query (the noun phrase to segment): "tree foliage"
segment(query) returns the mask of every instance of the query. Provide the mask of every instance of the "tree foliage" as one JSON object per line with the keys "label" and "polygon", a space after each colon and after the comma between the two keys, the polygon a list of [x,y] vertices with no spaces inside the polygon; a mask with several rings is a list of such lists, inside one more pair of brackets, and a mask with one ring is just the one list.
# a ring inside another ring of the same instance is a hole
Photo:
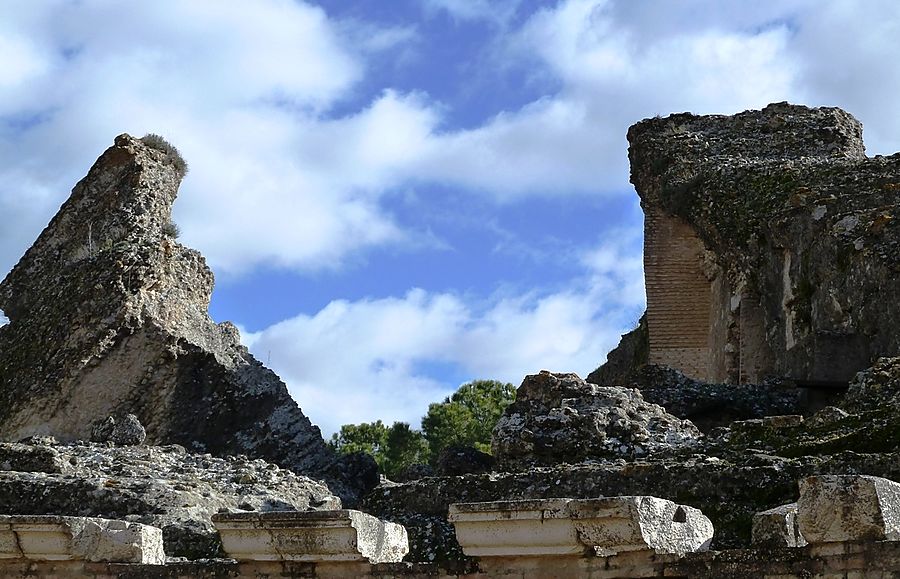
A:
{"label": "tree foliage", "polygon": [[431,404],[426,415],[422,420],[422,431],[412,429],[408,423],[396,422],[389,427],[379,421],[368,423],[343,425],[339,433],[334,434],[328,444],[336,451],[342,453],[364,452],[373,456],[381,471],[390,479],[412,464],[422,464],[435,461],[442,450],[452,445],[471,446],[490,453],[491,432],[504,411],[515,398],[515,389],[512,384],[491,380],[477,380],[462,385],[457,391],[442,402]]}
{"label": "tree foliage", "polygon": [[428,446],[421,432],[411,429],[408,423],[396,422],[389,427],[378,421],[370,423],[343,425],[339,433],[334,433],[328,444],[331,448],[343,454],[362,452],[369,454],[374,458],[381,471],[390,478],[398,474],[409,465],[428,462]]}
{"label": "tree foliage", "polygon": [[493,429],[506,407],[515,400],[515,387],[509,383],[504,383],[494,380],[477,380],[462,385],[456,392],[442,402],[431,404],[426,415],[422,421],[423,434],[428,443],[432,458],[436,458],[442,450],[451,445],[472,446],[486,452],[490,452],[491,433]]}

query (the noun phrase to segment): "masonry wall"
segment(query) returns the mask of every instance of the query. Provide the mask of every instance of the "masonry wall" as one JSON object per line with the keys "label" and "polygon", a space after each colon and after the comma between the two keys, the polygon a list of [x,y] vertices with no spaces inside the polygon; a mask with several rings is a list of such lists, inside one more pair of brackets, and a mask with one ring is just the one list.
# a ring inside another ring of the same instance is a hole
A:
{"label": "masonry wall", "polygon": [[626,552],[612,556],[534,557],[498,558],[478,562],[478,569],[470,572],[446,570],[437,565],[402,563],[372,565],[352,562],[323,564],[283,561],[237,563],[232,560],[213,560],[155,565],[92,563],[81,561],[46,561],[0,560],[0,577],[71,577],[97,579],[134,578],[196,578],[233,577],[237,578],[316,577],[355,577],[421,579],[471,578],[567,576],[598,579],[659,577],[705,579],[797,579],[815,577],[832,579],[900,577],[900,542],[873,542],[852,542],[830,543],[794,548],[747,549],[689,554],[685,556],[663,555],[648,551]]}
{"label": "masonry wall", "polygon": [[711,281],[704,272],[703,259],[705,251],[702,243],[688,224],[682,220],[654,210],[647,210],[645,216],[644,264],[647,296],[647,318],[649,334],[649,363],[665,365],[679,369],[692,378],[708,380],[715,372],[711,362],[711,330],[712,294]]}

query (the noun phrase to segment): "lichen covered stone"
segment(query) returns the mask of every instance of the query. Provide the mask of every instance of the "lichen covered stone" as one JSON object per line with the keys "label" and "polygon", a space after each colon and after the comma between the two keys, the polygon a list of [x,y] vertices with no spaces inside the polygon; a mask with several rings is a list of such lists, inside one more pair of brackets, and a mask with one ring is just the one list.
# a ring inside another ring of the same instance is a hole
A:
{"label": "lichen covered stone", "polygon": [[493,453],[501,465],[511,469],[533,465],[594,460],[643,457],[661,451],[669,452],[676,448],[688,447],[698,442],[703,434],[689,421],[680,419],[666,412],[662,407],[645,402],[637,389],[597,386],[586,382],[574,374],[556,374],[545,371],[538,374],[527,376],[517,391],[516,401],[507,408],[494,430],[492,437]]}

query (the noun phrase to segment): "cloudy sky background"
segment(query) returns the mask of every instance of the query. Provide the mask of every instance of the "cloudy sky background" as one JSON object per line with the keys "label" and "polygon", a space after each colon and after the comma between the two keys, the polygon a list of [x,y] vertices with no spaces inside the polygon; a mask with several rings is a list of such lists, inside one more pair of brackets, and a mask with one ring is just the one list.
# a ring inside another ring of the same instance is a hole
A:
{"label": "cloudy sky background", "polygon": [[434,0],[347,1],[99,0],[0,0],[0,275],[13,266],[99,154],[121,133],[161,133],[179,147],[191,167],[174,210],[184,243],[201,250],[218,276],[211,315],[237,322],[250,349],[282,376],[305,412],[328,433],[349,422],[406,420],[415,426],[428,405],[472,378],[496,378],[519,384],[523,375],[545,368],[587,374],[639,317],[644,301],[641,266],[641,213],[628,179],[626,129],[644,117],[684,111],[728,114],[778,101],[845,107],[863,121],[869,154],[900,151],[900,4],[890,0],[622,1]]}

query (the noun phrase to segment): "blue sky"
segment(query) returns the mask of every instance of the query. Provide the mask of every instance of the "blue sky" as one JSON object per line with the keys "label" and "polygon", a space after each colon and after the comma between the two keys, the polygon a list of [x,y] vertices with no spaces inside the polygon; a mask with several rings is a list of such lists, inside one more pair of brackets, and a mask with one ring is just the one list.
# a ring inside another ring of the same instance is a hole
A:
{"label": "blue sky", "polygon": [[121,133],[161,133],[180,148],[191,167],[174,210],[184,243],[202,251],[218,277],[210,314],[239,324],[246,345],[281,375],[304,410],[328,434],[344,423],[377,420],[417,422],[428,406],[472,378],[497,378],[518,384],[525,374],[547,369],[588,373],[638,318],[644,303],[641,266],[641,212],[628,179],[626,128],[644,117],[685,111],[728,114],[778,101],[845,107],[864,122],[869,154],[900,150],[900,5],[890,1],[790,0],[769,1],[481,0],[297,1],[165,0],[137,3],[107,0],[0,1],[0,271],[11,268],[99,154]]}

